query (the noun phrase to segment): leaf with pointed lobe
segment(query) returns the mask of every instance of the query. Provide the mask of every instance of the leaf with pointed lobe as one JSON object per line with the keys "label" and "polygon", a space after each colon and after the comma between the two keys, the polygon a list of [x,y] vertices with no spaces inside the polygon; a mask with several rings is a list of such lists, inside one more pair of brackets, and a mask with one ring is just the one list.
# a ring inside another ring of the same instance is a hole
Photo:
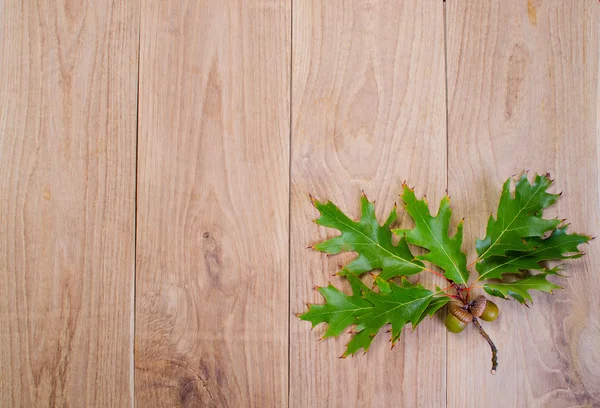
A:
{"label": "leaf with pointed lobe", "polygon": [[543,210],[554,204],[560,195],[546,192],[552,181],[548,175],[536,175],[532,184],[525,173],[515,184],[514,198],[510,188],[511,182],[510,178],[504,183],[495,219],[491,215],[488,221],[485,239],[476,240],[476,248],[479,261],[492,256],[504,256],[509,251],[527,251],[530,245],[525,238],[534,237],[542,237],[546,232],[554,230],[562,221],[558,219],[542,219]]}
{"label": "leaf with pointed lobe", "polygon": [[525,303],[532,300],[529,290],[536,290],[551,293],[555,289],[560,289],[561,287],[550,282],[546,279],[549,274],[545,272],[529,276],[511,283],[486,283],[484,286],[484,290],[490,295],[506,299],[510,296],[521,303]]}
{"label": "leaf with pointed lobe", "polygon": [[390,224],[398,217],[394,206],[384,225],[379,225],[375,215],[374,206],[363,194],[361,198],[361,218],[357,223],[348,217],[332,202],[322,203],[313,199],[314,204],[321,216],[315,220],[317,224],[340,231],[341,235],[315,245],[314,249],[331,254],[352,251],[359,255],[339,273],[343,275],[348,274],[358,275],[376,269],[381,269],[379,276],[385,281],[397,276],[406,276],[413,275],[422,271],[424,267],[423,263],[414,259],[405,239],[401,239],[396,246],[392,241],[392,234],[389,228]]}
{"label": "leaf with pointed lobe", "polygon": [[442,199],[436,216],[432,216],[426,200],[418,200],[415,195],[414,190],[404,184],[402,198],[405,208],[415,223],[415,229],[398,229],[393,231],[398,235],[405,236],[409,243],[430,250],[427,254],[415,257],[418,259],[430,262],[444,270],[445,277],[458,284],[467,285],[469,274],[466,265],[466,255],[461,249],[463,236],[462,231],[462,220],[458,225],[456,233],[453,237],[448,236],[451,216],[450,201],[448,195]]}
{"label": "leaf with pointed lobe", "polygon": [[580,257],[583,253],[579,250],[578,246],[588,242],[592,237],[576,234],[567,234],[567,226],[556,228],[548,238],[533,237],[525,239],[527,245],[526,250],[520,251],[509,251],[503,256],[497,256],[489,257],[477,263],[476,268],[480,275],[480,280],[501,278],[504,273],[516,273],[527,270],[547,270],[543,262],[553,260],[572,259]]}
{"label": "leaf with pointed lobe", "polygon": [[328,323],[328,328],[322,338],[339,336],[345,329],[355,323],[357,317],[368,312],[373,307],[371,303],[362,297],[363,291],[369,291],[368,287],[355,276],[348,275],[352,288],[353,295],[347,295],[330,284],[326,287],[318,287],[317,289],[321,295],[325,298],[326,304],[310,304],[308,311],[298,316],[300,319],[311,322],[313,327],[320,323]]}
{"label": "leaf with pointed lobe", "polygon": [[[448,302],[448,297],[434,297],[440,293],[430,291],[419,284],[412,284],[403,278],[400,285],[390,281],[390,293],[378,293],[371,291],[364,293],[363,297],[374,306],[368,312],[358,317],[355,336],[348,344],[344,356],[356,353],[361,348],[367,351],[375,335],[387,324],[391,324],[392,344],[396,342],[400,336],[402,330],[407,323],[412,323],[414,329],[423,319],[428,314],[432,314]],[[430,307],[433,302],[434,306]]]}

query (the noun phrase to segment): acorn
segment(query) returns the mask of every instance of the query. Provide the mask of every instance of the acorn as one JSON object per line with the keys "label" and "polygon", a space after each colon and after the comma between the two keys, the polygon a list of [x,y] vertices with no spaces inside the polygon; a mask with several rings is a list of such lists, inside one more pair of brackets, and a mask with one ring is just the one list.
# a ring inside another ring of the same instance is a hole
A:
{"label": "acorn", "polygon": [[473,317],[470,312],[464,309],[461,303],[455,302],[451,302],[449,305],[449,312],[445,321],[445,325],[448,331],[455,333],[459,333],[463,331],[470,322],[471,324]]}
{"label": "acorn", "polygon": [[486,307],[487,303],[487,299],[482,295],[480,295],[475,298],[470,304],[469,310],[474,317],[480,317],[484,311]]}
{"label": "acorn", "polygon": [[480,317],[482,320],[489,321],[493,321],[497,319],[499,314],[499,310],[497,305],[493,302],[488,300],[484,309]]}
{"label": "acorn", "polygon": [[446,318],[445,323],[447,330],[453,333],[459,333],[463,331],[466,327],[468,323],[463,322],[454,316],[453,314],[449,313]]}

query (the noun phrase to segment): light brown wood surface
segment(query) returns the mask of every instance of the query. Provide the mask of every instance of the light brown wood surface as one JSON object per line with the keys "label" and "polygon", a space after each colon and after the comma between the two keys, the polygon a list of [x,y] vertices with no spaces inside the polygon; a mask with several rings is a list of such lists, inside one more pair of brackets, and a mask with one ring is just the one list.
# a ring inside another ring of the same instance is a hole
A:
{"label": "light brown wood surface", "polygon": [[[305,302],[320,303],[324,301],[312,286],[325,286],[329,280],[339,286],[344,280],[332,276],[348,258],[343,256],[328,257],[305,248],[309,245],[339,233],[310,223],[318,214],[309,199],[309,193],[323,201],[331,200],[357,219],[361,189],[378,202],[377,213],[382,223],[398,196],[404,178],[418,186],[417,191],[436,201],[444,194],[446,179],[443,4],[438,1],[385,1],[347,2],[323,0],[311,2],[293,2],[293,33],[291,255],[291,308],[293,313],[306,311]],[[290,343],[290,407],[441,406],[445,403],[445,330],[436,319],[428,319],[412,334],[408,328],[402,339],[391,352],[388,333],[378,335],[367,354],[339,360],[349,336],[317,342],[324,331],[322,325],[309,332],[310,324],[292,316]],[[430,276],[422,276],[423,284],[432,284]]]}
{"label": "light brown wood surface", "polygon": [[158,0],[143,2],[141,28],[136,312],[136,406],[284,407],[287,403],[288,307],[289,172],[290,8],[287,1],[246,3],[238,1],[166,2]]}
{"label": "light brown wood surface", "polygon": [[135,182],[135,146],[138,32],[139,11],[137,2],[40,2],[0,1],[0,196],[0,322],[0,407],[126,407],[132,405],[132,385]]}
{"label": "light brown wood surface", "polygon": [[[458,213],[467,216],[464,241],[471,244],[476,237],[484,237],[487,219],[497,206],[500,185],[507,178],[528,169],[532,172],[550,172],[556,179],[553,191],[565,193],[552,213],[571,221],[573,230],[594,235],[598,233],[599,222],[598,181],[598,68],[599,4],[594,1],[510,1],[468,2],[447,0],[447,19],[449,139],[449,189]],[[598,246],[595,240],[588,249],[589,255],[567,265],[564,273],[572,277],[567,280],[554,280],[566,288],[551,295],[536,292],[530,310],[514,302],[500,301],[501,316],[497,322],[485,326],[500,350],[498,374],[489,376],[490,354],[488,346],[475,330],[448,336],[447,404],[451,407],[584,407],[600,405],[600,283]],[[469,262],[476,258],[475,250],[470,249]]]}
{"label": "light brown wood surface", "polygon": [[[500,348],[498,374],[490,375],[490,350],[472,327],[460,335],[447,334],[440,317],[425,320],[413,333],[408,326],[391,352],[388,333],[379,333],[367,354],[339,360],[349,336],[318,341],[326,328],[300,321],[295,314],[306,310],[305,302],[323,302],[314,285],[346,284],[333,273],[353,255],[327,257],[305,247],[337,234],[310,222],[318,215],[307,195],[334,202],[347,213],[358,218],[360,190],[376,203],[381,222],[396,201],[405,179],[436,208],[448,188],[455,222],[466,217],[464,246],[470,262],[475,259],[474,239],[483,236],[487,219],[497,206],[501,183],[513,173],[549,171],[556,180],[553,190],[565,192],[551,214],[569,218],[573,230],[598,236],[600,229],[599,145],[600,129],[600,4],[595,0],[495,0],[472,2],[461,0],[209,0],[193,1],[125,0],[102,2],[0,0],[0,243],[0,407],[535,407],[592,407],[600,405],[600,254],[596,240],[587,249],[588,255],[565,266],[569,280],[554,280],[565,288],[551,295],[536,293],[531,309],[499,300],[500,320],[484,325]],[[423,285],[444,284],[437,276],[420,274]],[[399,223],[411,225],[401,209]]]}

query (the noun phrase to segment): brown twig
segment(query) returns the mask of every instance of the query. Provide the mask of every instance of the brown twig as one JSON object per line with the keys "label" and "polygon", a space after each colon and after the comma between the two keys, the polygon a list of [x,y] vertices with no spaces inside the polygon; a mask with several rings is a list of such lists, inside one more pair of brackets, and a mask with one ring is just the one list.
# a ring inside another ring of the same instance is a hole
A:
{"label": "brown twig", "polygon": [[489,336],[482,327],[479,322],[477,318],[473,317],[473,322],[478,329],[480,334],[481,334],[488,343],[490,346],[492,353],[492,366],[491,373],[495,375],[498,364],[498,359],[497,355],[498,351],[495,345]]}

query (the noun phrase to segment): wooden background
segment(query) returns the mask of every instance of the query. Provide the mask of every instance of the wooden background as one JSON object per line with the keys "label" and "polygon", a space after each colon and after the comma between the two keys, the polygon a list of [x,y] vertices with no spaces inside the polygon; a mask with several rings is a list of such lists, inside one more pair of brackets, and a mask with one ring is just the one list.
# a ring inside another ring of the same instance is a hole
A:
{"label": "wooden background", "polygon": [[496,207],[502,180],[521,171],[550,172],[564,195],[553,212],[570,220],[575,231],[597,235],[600,230],[600,6],[596,0],[298,0],[98,1],[0,0],[0,335],[0,407],[444,407],[600,407],[600,248],[594,240],[587,256],[571,264],[562,292],[535,295],[532,309],[501,301],[502,318],[486,326],[501,351],[498,374],[489,375],[489,348],[474,330],[451,336],[438,318],[425,320],[414,333],[407,330],[392,352],[384,334],[377,337],[367,355],[339,360],[346,338],[317,342],[324,329],[298,320],[294,314],[305,310],[305,303],[322,301],[312,286],[341,281],[331,275],[348,256],[326,257],[304,247],[336,233],[311,224],[316,215],[307,194],[334,201],[356,217],[360,191],[377,200],[380,217],[393,206],[405,178],[434,203],[449,189],[456,219],[466,216],[464,248],[474,260],[473,240],[483,235],[487,217]]}

